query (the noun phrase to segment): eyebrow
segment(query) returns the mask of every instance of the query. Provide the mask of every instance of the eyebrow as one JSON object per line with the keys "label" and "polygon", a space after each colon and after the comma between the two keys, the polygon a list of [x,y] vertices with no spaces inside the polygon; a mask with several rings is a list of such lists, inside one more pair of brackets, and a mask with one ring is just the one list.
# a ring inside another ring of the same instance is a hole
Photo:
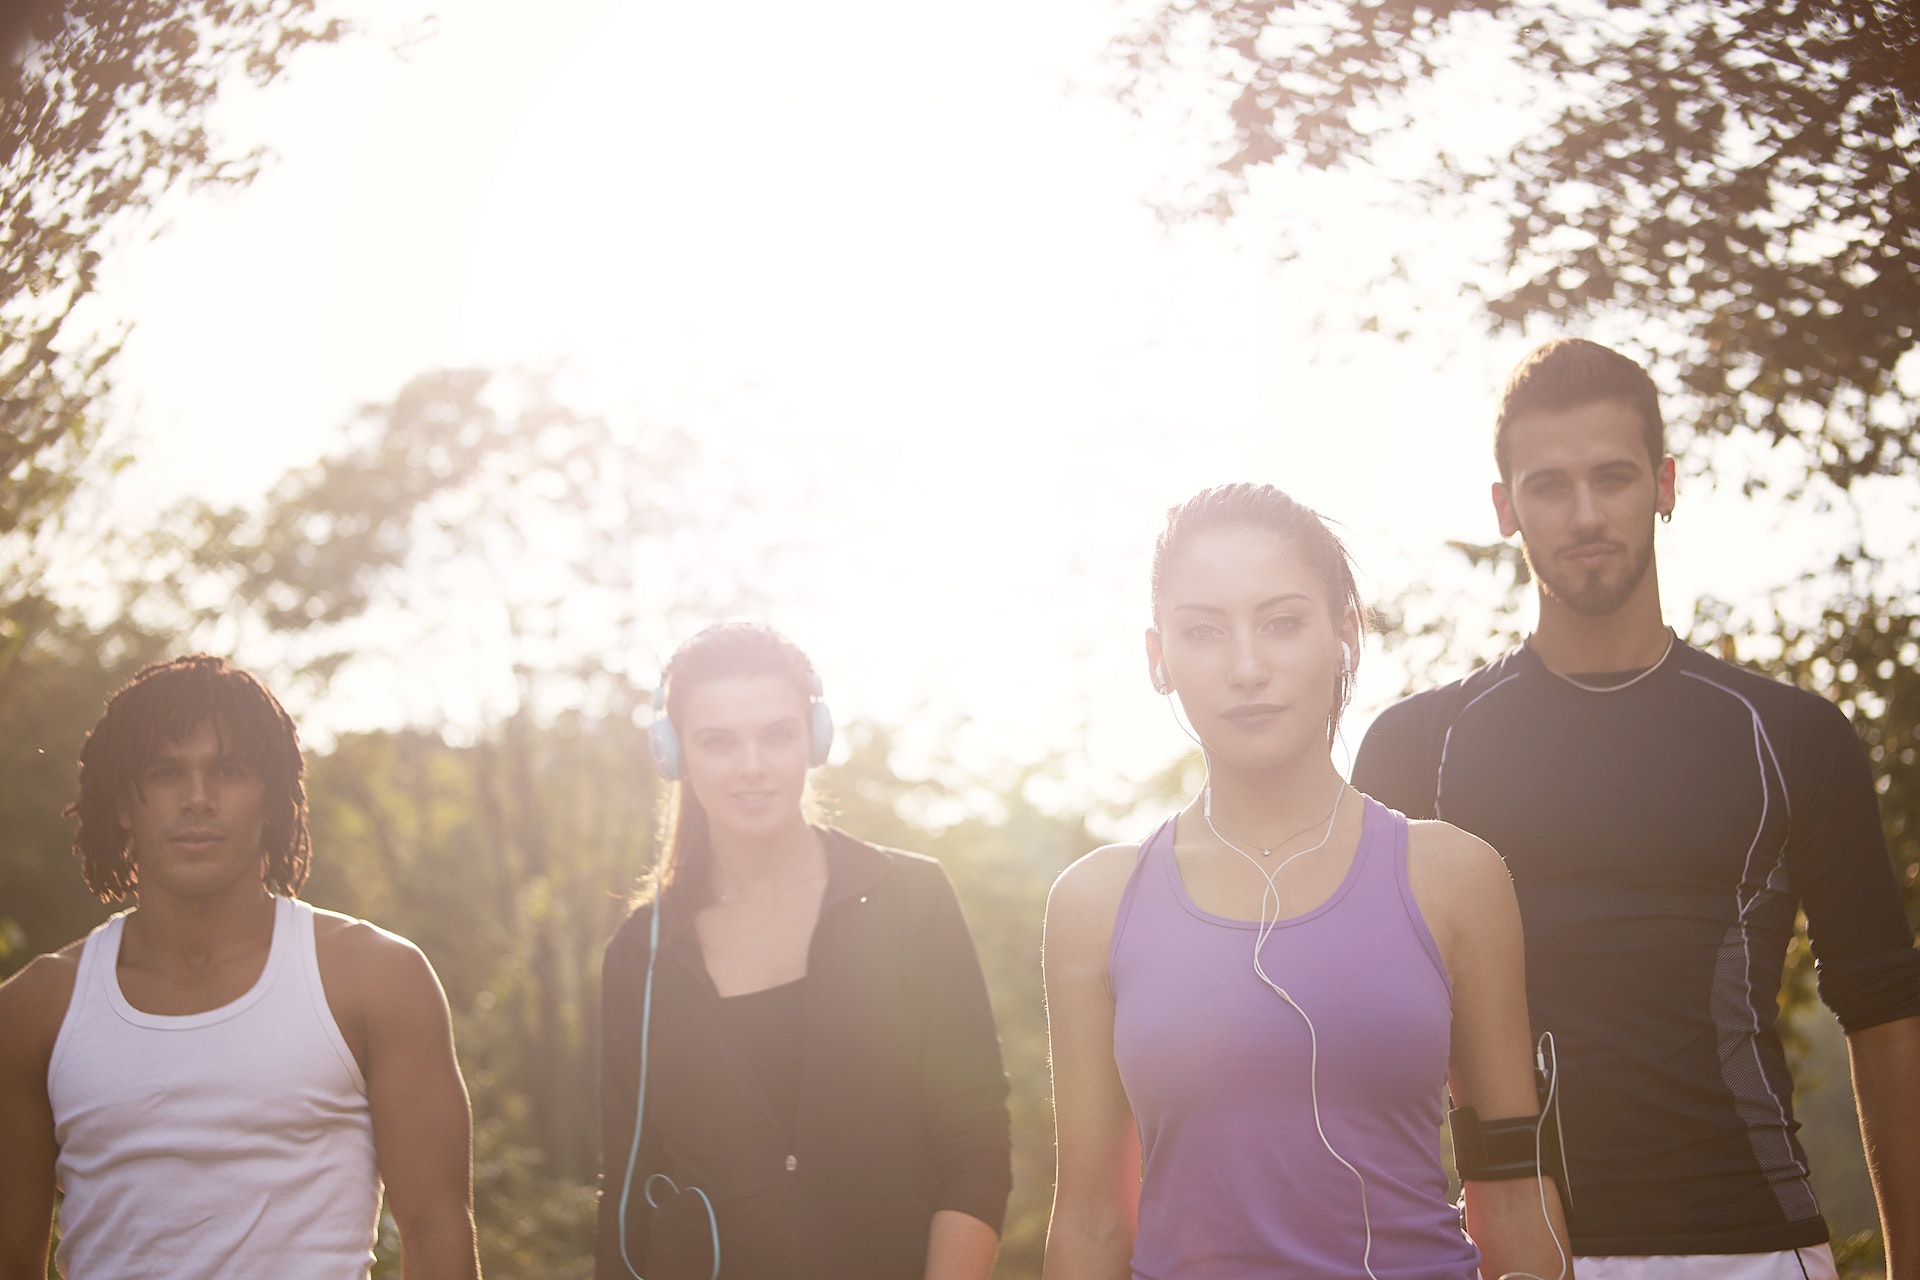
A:
{"label": "eyebrow", "polygon": [[784,717],[752,726],[715,725],[695,726],[691,731],[694,735],[713,733],[734,733],[764,731],[768,729],[793,725],[799,725],[802,721],[802,717],[796,715]]}
{"label": "eyebrow", "polygon": [[1645,469],[1641,461],[1633,457],[1623,456],[1603,460],[1584,466],[1561,466],[1537,468],[1523,473],[1522,483],[1536,477],[1559,478],[1572,474],[1584,472],[1626,471],[1637,473]]}
{"label": "eyebrow", "polygon": [[[1310,600],[1311,596],[1303,592],[1289,592],[1267,598],[1254,606],[1256,612],[1297,600]],[[1228,611],[1218,606],[1196,603],[1180,603],[1172,606],[1175,611],[1188,611],[1216,615],[1223,615]]]}

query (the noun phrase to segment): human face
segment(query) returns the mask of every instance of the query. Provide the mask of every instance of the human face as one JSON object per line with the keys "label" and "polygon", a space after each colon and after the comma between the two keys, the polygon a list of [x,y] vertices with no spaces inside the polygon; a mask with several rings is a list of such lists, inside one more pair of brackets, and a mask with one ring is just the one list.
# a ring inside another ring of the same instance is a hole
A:
{"label": "human face", "polygon": [[136,775],[134,788],[120,800],[119,818],[128,832],[142,901],[157,895],[202,899],[260,883],[265,822],[265,790],[262,777],[252,763],[232,753],[232,738],[210,716],[178,740],[162,743]]}
{"label": "human face", "polygon": [[1358,649],[1359,619],[1344,603],[1336,609],[1326,587],[1291,541],[1257,528],[1215,530],[1192,537],[1169,565],[1157,627],[1146,635],[1149,667],[1161,664],[1195,731],[1212,756],[1240,767],[1259,768],[1280,764],[1304,751],[1326,753],[1328,725],[1341,673],[1341,642]]}
{"label": "human face", "polygon": [[1649,458],[1640,414],[1624,401],[1604,400],[1562,410],[1540,411],[1519,416],[1509,426],[1509,479],[1493,486],[1493,499],[1503,536],[1522,535],[1524,553],[1544,596],[1580,616],[1595,618],[1611,615],[1632,601],[1657,594],[1652,568],[1655,514],[1671,513],[1674,502],[1674,462],[1670,456],[1655,463]]}
{"label": "human face", "polygon": [[769,836],[804,822],[801,805],[811,753],[808,702],[789,677],[774,674],[719,678],[690,687],[673,719],[685,752],[685,780],[707,813],[714,832],[749,838]]}

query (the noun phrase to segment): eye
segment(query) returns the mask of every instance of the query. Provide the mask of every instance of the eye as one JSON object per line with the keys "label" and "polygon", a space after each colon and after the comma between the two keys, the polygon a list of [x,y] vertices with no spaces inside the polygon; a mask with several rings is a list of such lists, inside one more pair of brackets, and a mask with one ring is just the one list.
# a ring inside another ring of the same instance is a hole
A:
{"label": "eye", "polygon": [[1288,613],[1272,615],[1263,624],[1263,630],[1273,633],[1285,634],[1296,630],[1304,624],[1304,620],[1300,615]]}
{"label": "eye", "polygon": [[797,728],[790,724],[781,724],[769,728],[764,735],[763,740],[770,745],[787,745],[797,738]]}
{"label": "eye", "polygon": [[1618,491],[1628,486],[1633,478],[1629,473],[1621,472],[1604,472],[1595,478],[1596,487],[1605,491]]}
{"label": "eye", "polygon": [[1224,633],[1218,625],[1208,622],[1195,622],[1182,629],[1181,635],[1190,641],[1201,642],[1217,638]]}

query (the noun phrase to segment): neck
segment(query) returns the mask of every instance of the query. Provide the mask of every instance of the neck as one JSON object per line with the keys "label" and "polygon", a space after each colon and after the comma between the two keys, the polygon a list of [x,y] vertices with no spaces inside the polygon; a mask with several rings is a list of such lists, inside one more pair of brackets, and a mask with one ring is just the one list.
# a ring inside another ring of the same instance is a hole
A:
{"label": "neck", "polygon": [[1601,616],[1582,615],[1542,592],[1539,597],[1539,623],[1527,642],[1548,668],[1559,673],[1614,672],[1649,667],[1660,661],[1673,638],[1661,615],[1655,572],[1650,568],[1639,589],[1614,612]]}
{"label": "neck", "polygon": [[712,876],[711,889],[714,900],[752,895],[825,876],[825,848],[820,834],[796,813],[794,821],[770,835],[748,839],[718,830],[711,831]]}
{"label": "neck", "polygon": [[[1298,836],[1319,834],[1312,828],[1328,819],[1329,812],[1345,782],[1328,756],[1315,753],[1310,761],[1275,770],[1242,770],[1214,761],[1209,774],[1213,824],[1249,841],[1271,840],[1283,845]],[[1188,808],[1198,819],[1207,800],[1203,795]]]}
{"label": "neck", "polygon": [[137,909],[130,914],[125,927],[148,952],[183,958],[208,957],[253,945],[262,937],[272,935],[273,899],[262,883],[255,881],[234,886],[233,890],[202,897],[184,897],[157,891],[139,895]]}

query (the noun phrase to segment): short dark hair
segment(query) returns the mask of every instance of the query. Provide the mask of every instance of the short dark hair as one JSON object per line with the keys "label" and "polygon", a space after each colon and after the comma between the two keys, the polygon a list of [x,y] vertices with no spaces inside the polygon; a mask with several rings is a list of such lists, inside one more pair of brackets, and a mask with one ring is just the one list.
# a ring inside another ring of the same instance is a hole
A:
{"label": "short dark hair", "polygon": [[265,801],[262,879],[273,893],[295,896],[307,878],[311,854],[303,780],[304,768],[294,724],[273,695],[252,675],[213,655],[196,654],[144,667],[110,699],[79,753],[79,794],[63,815],[79,819],[71,851],[81,862],[88,887],[104,902],[124,900],[138,888],[138,868],[117,808],[125,798],[138,792],[138,777],[164,742],[179,742],[203,722],[212,721],[222,738],[222,748],[247,761],[262,777]]}
{"label": "short dark hair", "polygon": [[[1366,610],[1360,598],[1349,552],[1321,515],[1272,485],[1245,483],[1224,484],[1203,491],[1167,510],[1166,523],[1156,542],[1152,561],[1150,601],[1156,628],[1171,563],[1188,540],[1202,533],[1227,529],[1256,529],[1269,532],[1296,545],[1325,589],[1335,610],[1351,608],[1365,628]],[[1351,698],[1355,677],[1350,664],[1340,677],[1329,716],[1330,741]]]}
{"label": "short dark hair", "polygon": [[1646,369],[1625,355],[1586,339],[1566,338],[1550,341],[1529,352],[1512,371],[1503,389],[1497,411],[1494,438],[1496,464],[1502,481],[1510,480],[1509,431],[1513,420],[1529,412],[1565,410],[1604,400],[1621,401],[1636,411],[1643,419],[1643,435],[1651,461],[1656,467],[1665,453],[1664,426],[1657,389]]}

